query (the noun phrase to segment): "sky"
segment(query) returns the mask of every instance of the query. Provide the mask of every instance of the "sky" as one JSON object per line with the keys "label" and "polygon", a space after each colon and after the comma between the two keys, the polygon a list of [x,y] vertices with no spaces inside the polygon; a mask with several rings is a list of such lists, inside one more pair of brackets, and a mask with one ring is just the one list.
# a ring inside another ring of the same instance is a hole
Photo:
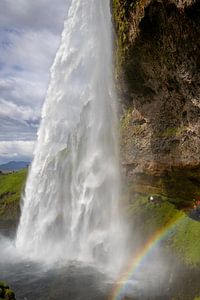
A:
{"label": "sky", "polygon": [[49,79],[49,71],[60,43],[60,39],[70,0],[0,0],[0,164],[13,160],[19,161],[20,160],[30,161],[32,158],[34,145],[37,135],[37,130],[39,125],[42,105],[44,101]]}

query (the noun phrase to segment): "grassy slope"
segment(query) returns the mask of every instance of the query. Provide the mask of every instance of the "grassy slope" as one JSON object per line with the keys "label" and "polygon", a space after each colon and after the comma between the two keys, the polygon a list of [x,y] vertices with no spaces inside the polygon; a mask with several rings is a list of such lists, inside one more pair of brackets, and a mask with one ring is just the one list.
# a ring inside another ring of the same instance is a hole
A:
{"label": "grassy slope", "polygon": [[0,219],[5,220],[18,218],[19,214],[19,204],[21,192],[23,191],[24,186],[27,174],[27,170],[25,169],[18,172],[10,174],[5,174],[7,175],[0,174]]}
{"label": "grassy slope", "polygon": [[195,266],[200,265],[200,222],[190,219],[183,211],[176,209],[176,207],[165,199],[160,205],[150,204],[147,197],[139,197],[130,205],[129,212],[131,217],[136,220],[144,220],[140,222],[141,226],[141,229],[144,235],[144,236],[151,237],[154,233],[163,228],[170,222],[177,219],[176,226],[173,226],[169,235],[165,239],[167,243],[171,247],[179,254],[180,258],[184,260],[185,263],[191,266]]}

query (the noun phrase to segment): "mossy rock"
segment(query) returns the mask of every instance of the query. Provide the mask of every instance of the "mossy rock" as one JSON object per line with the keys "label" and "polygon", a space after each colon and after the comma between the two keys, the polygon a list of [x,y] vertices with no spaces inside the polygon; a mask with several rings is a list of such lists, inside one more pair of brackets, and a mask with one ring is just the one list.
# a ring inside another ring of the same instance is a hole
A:
{"label": "mossy rock", "polygon": [[16,299],[15,296],[14,292],[11,290],[8,284],[2,281],[0,281],[0,300],[14,300]]}
{"label": "mossy rock", "polygon": [[15,295],[13,291],[10,289],[6,289],[5,292],[5,300],[14,300],[15,299]]}
{"label": "mossy rock", "polygon": [[7,283],[2,281],[0,281],[0,288],[4,289],[8,289],[9,287]]}

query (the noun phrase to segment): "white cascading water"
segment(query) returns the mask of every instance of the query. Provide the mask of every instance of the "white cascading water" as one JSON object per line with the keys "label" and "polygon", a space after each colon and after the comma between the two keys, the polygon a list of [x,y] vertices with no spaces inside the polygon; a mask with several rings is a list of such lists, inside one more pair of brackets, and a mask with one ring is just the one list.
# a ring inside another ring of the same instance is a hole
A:
{"label": "white cascading water", "polygon": [[118,210],[118,201],[120,193],[120,179],[119,175],[116,108],[112,64],[112,26],[109,0],[73,0],[65,24],[61,44],[56,56],[51,72],[51,79],[43,109],[42,118],[33,162],[31,167],[26,185],[21,219],[17,234],[16,244],[17,248],[30,258],[43,261],[52,262],[59,260],[67,260],[76,259],[84,261],[93,261],[107,264],[111,260],[113,265],[120,261],[120,249],[119,245],[121,234]]}

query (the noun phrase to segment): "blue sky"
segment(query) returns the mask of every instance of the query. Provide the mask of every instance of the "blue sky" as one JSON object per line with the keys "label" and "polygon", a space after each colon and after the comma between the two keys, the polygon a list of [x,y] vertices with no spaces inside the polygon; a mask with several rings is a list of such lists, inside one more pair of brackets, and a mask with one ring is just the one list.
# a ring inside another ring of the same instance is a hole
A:
{"label": "blue sky", "polygon": [[59,44],[65,18],[67,13],[70,0],[0,0],[0,163],[6,162],[12,160],[29,160],[32,156],[37,130],[40,120],[41,108],[44,100],[49,78],[49,71]]}

